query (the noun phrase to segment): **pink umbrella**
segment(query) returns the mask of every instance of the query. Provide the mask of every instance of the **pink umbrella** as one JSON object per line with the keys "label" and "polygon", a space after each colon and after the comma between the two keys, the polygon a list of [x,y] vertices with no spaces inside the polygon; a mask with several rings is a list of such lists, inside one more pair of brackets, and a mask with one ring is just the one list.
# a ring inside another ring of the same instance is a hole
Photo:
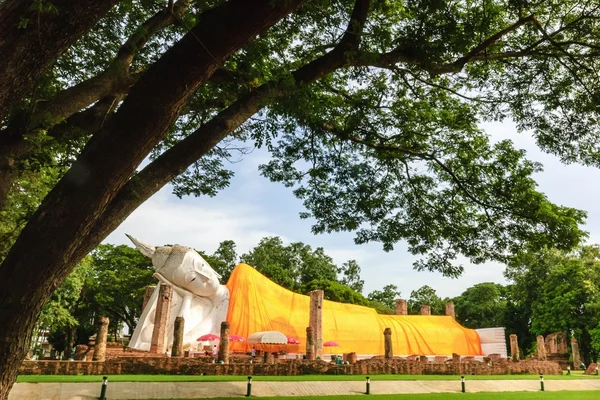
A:
{"label": "pink umbrella", "polygon": [[202,336],[197,339],[197,341],[211,341],[218,340],[220,337],[217,335],[211,333]]}
{"label": "pink umbrella", "polygon": [[244,342],[245,340],[245,338],[241,336],[232,334],[233,335],[229,335],[229,341],[232,342]]}
{"label": "pink umbrella", "polygon": [[[340,345],[337,342],[333,341],[328,341],[324,343],[323,342],[323,346],[328,347],[337,347]],[[330,353],[331,355],[331,351],[330,349]]]}
{"label": "pink umbrella", "polygon": [[290,344],[300,344],[300,341],[297,339],[292,337],[288,337],[287,339],[287,343]]}

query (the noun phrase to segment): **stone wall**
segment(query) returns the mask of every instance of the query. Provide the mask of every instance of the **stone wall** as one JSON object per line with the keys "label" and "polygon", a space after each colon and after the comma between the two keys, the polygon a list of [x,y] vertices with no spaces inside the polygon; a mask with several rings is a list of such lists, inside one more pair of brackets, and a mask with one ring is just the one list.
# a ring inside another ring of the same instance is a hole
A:
{"label": "stone wall", "polygon": [[275,360],[274,364],[257,363],[251,364],[244,358],[231,357],[232,364],[213,364],[211,358],[205,358],[127,357],[129,358],[114,359],[103,362],[83,361],[24,361],[19,370],[19,374],[26,375],[40,374],[57,375],[74,375],[78,374],[93,375],[142,374],[231,375],[267,375],[271,376],[284,375],[325,374],[347,375],[364,374],[408,374],[423,375],[440,374],[444,375],[541,374],[562,374],[559,364],[553,362],[531,361],[510,362],[504,359],[498,360],[484,359],[484,362],[476,361],[440,361],[434,362],[396,358],[388,360],[380,359],[360,360],[354,364],[338,365],[323,361],[299,360]]}

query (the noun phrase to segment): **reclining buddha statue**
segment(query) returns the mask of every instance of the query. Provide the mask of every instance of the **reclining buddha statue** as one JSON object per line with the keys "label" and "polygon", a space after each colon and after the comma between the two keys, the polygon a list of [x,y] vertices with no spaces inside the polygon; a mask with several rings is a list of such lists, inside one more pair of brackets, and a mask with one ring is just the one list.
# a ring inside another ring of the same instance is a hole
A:
{"label": "reclining buddha statue", "polygon": [[[172,287],[173,291],[170,314],[168,343],[172,344],[173,328],[175,317],[180,316],[184,318],[184,344],[188,347],[197,344],[196,339],[206,333],[218,333],[220,329],[220,323],[226,319],[229,302],[229,290],[219,282],[220,275],[216,273],[204,259],[193,249],[179,245],[155,247],[140,241],[128,235],[139,251],[146,256],[150,258],[156,271],[154,275],[159,282]],[[159,286],[156,287],[141,315],[136,328],[131,338],[130,347],[141,350],[149,350],[153,331],[155,314],[159,293]]]}
{"label": "reclining buddha statue", "polygon": [[[168,331],[168,347],[172,346],[174,321],[178,315],[184,318],[184,349],[195,348],[198,344],[197,338],[210,333],[219,335],[221,322],[226,320],[230,325],[230,333],[245,337],[257,332],[278,331],[287,336],[299,339],[300,344],[264,347],[273,351],[284,350],[290,353],[305,353],[306,329],[309,324],[310,297],[292,292],[271,281],[249,265],[240,264],[234,268],[226,285],[219,283],[220,275],[193,249],[181,245],[155,247],[128,236],[140,252],[150,258],[156,271],[155,276],[159,282],[173,288]],[[355,352],[360,356],[379,355],[384,353],[384,329],[391,328],[394,355],[449,355],[454,354],[477,356],[493,353],[506,354],[506,344],[504,340],[504,327],[477,331],[463,327],[450,316],[410,315],[380,315],[373,308],[324,300],[322,306],[322,340],[336,342],[335,354]],[[150,350],[156,308],[159,295],[159,285],[154,290],[142,313],[128,346],[141,350]],[[252,345],[241,342],[230,344],[230,351],[248,351]]]}

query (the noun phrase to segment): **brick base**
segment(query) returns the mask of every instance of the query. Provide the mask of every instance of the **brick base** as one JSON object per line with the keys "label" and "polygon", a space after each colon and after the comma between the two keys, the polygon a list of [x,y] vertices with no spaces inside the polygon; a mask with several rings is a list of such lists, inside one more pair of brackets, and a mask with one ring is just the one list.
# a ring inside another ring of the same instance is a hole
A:
{"label": "brick base", "polygon": [[232,357],[229,365],[213,364],[211,358],[126,357],[108,360],[104,362],[82,361],[23,361],[18,374],[27,375],[45,374],[50,375],[74,375],[78,374],[91,375],[141,374],[234,375],[246,376],[250,375],[287,376],[310,374],[356,375],[361,374],[467,375],[537,374],[554,375],[563,374],[557,362],[527,360],[518,362],[509,362],[505,360],[482,362],[478,361],[442,362],[425,362],[394,358],[389,360],[376,359],[362,360],[350,365],[338,365],[323,361],[276,359],[274,364],[256,363],[250,364],[245,357],[239,358]]}

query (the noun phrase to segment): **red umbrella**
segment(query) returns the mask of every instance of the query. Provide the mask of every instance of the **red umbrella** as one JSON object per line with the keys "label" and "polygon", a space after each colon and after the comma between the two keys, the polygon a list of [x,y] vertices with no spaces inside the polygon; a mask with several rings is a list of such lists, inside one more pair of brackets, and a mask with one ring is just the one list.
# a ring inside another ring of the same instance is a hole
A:
{"label": "red umbrella", "polygon": [[[323,346],[328,347],[337,347],[340,345],[337,342],[333,341],[328,341],[324,343],[323,342]],[[330,353],[331,355],[331,351],[330,349]]]}
{"label": "red umbrella", "polygon": [[297,339],[292,337],[288,337],[287,339],[287,343],[290,344],[300,344],[300,341]]}
{"label": "red umbrella", "polygon": [[245,338],[241,336],[235,335],[229,335],[229,341],[232,342],[244,342],[245,340]]}
{"label": "red umbrella", "polygon": [[197,339],[197,341],[211,341],[218,340],[220,337],[217,335],[211,333],[202,336]]}

